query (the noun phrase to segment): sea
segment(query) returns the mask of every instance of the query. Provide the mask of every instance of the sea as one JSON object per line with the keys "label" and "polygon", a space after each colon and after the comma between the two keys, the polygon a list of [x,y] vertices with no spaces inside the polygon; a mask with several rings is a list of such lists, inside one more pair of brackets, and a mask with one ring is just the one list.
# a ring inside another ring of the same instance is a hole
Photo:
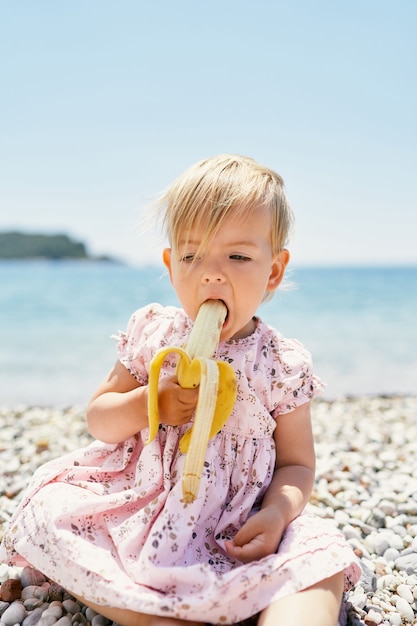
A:
{"label": "sea", "polygon": [[[179,304],[163,267],[137,267],[109,262],[71,261],[0,261],[0,407],[84,405],[117,360],[115,333],[124,330],[133,311],[148,303]],[[288,337],[296,337],[312,352],[315,373],[327,384],[323,397],[328,400],[359,396],[417,394],[417,266],[407,267],[294,267],[288,275],[286,283],[269,302],[261,305],[258,315]]]}

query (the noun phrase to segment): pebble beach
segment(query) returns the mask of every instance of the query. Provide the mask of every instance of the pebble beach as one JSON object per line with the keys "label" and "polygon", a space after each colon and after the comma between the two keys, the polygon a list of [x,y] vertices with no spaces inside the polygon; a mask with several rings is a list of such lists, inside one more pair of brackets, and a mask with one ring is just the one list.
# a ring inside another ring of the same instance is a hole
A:
{"label": "pebble beach", "polygon": [[[308,507],[318,516],[332,519],[348,540],[361,562],[363,573],[361,580],[344,598],[344,615],[349,625],[390,626],[417,624],[417,396],[377,396],[373,397],[347,397],[336,400],[316,400],[313,407],[313,421],[317,459],[316,485]],[[0,538],[29,480],[38,466],[65,453],[88,444],[92,440],[86,429],[85,408],[73,406],[64,409],[19,406],[12,408],[0,407]],[[0,562],[0,625],[44,626],[80,624],[84,626],[108,626],[111,622],[75,601],[67,592],[35,570],[28,568],[14,568]]]}

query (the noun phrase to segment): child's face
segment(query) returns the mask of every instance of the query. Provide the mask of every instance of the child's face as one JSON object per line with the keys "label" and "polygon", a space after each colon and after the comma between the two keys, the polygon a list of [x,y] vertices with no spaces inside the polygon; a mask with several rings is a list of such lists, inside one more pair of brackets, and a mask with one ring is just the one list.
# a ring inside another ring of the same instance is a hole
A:
{"label": "child's face", "polygon": [[184,238],[180,242],[178,249],[165,249],[163,255],[164,262],[169,271],[171,282],[184,309],[191,319],[195,320],[201,304],[209,299],[222,299],[228,308],[228,314],[222,330],[221,340],[242,338],[252,333],[254,329],[253,318],[266,291],[274,291],[281,281],[289,258],[289,252],[284,250],[273,256],[270,241],[271,219],[269,211],[264,207],[255,207],[245,219],[237,219],[233,212],[224,221],[206,250],[196,258],[196,254],[203,236],[202,231],[192,227],[184,231]]}

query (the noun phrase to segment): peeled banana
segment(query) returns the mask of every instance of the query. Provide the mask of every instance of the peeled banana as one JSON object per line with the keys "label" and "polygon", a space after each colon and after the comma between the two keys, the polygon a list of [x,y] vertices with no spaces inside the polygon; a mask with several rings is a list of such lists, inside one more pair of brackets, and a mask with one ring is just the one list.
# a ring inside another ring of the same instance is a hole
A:
{"label": "peeled banana", "polygon": [[158,397],[158,384],[161,367],[168,354],[175,353],[179,355],[176,370],[179,384],[184,388],[200,387],[193,425],[183,436],[180,441],[180,451],[187,454],[182,478],[183,500],[188,503],[193,501],[197,496],[208,442],[224,425],[233,409],[237,394],[235,373],[227,362],[212,360],[218,344],[222,327],[227,311],[223,302],[219,300],[209,300],[201,306],[185,349],[178,347],[169,347],[159,350],[151,361],[148,385],[148,405],[149,435],[146,443],[152,441],[158,432],[159,424]]}

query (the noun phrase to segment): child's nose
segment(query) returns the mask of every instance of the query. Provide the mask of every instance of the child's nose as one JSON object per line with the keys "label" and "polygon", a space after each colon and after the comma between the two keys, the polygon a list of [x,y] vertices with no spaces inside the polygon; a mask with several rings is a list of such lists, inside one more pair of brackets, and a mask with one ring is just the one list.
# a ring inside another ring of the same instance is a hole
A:
{"label": "child's nose", "polygon": [[219,283],[223,282],[223,281],[222,277],[218,276],[210,276],[206,275],[204,278],[204,282],[208,284],[211,283]]}
{"label": "child's nose", "polygon": [[207,284],[212,283],[221,283],[225,281],[224,275],[220,267],[214,264],[210,264],[205,267],[203,273],[203,282]]}

